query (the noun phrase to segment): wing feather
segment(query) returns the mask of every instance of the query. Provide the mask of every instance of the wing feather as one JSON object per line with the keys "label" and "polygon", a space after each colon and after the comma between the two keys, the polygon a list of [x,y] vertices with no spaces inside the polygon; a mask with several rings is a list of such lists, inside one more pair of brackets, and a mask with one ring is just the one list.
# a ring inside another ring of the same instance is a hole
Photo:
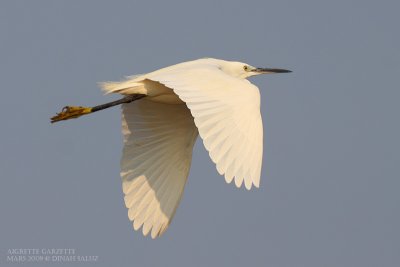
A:
{"label": "wing feather", "polygon": [[166,72],[156,72],[147,74],[141,78],[161,83],[170,88],[184,101],[190,110],[204,144],[217,168],[218,172],[225,175],[225,179],[228,183],[235,179],[235,183],[238,188],[244,183],[246,188],[250,189],[252,185],[259,186],[262,161],[263,139],[262,119],[260,113],[260,95],[257,87],[244,79],[236,78],[228,75],[214,66],[208,65],[189,68],[184,71],[176,69]]}
{"label": "wing feather", "polygon": [[123,105],[122,130],[124,137],[124,147],[121,162],[121,173],[125,204],[128,209],[128,217],[133,222],[134,230],[142,229],[144,235],[151,233],[152,238],[159,236],[166,230],[174,215],[182,195],[189,171],[192,154],[192,148],[198,133],[191,114],[186,105],[170,105],[142,99],[142,100]]}

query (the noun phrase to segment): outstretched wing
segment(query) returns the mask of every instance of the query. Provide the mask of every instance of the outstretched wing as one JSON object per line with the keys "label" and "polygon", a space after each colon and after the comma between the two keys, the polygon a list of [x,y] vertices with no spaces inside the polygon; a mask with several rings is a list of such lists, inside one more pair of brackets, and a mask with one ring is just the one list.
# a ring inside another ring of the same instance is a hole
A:
{"label": "outstretched wing", "polygon": [[216,165],[218,171],[221,175],[225,175],[225,180],[229,183],[234,179],[237,187],[241,186],[244,180],[245,188],[250,189],[252,185],[259,186],[262,161],[263,141],[263,134],[262,121],[260,113],[260,97],[258,88],[245,79],[236,78],[226,74],[215,66],[204,65],[185,69],[185,71],[175,70],[149,73],[141,78],[161,83],[170,88],[184,101],[194,117],[194,121],[212,160]]}
{"label": "outstretched wing", "polygon": [[185,105],[171,105],[153,102],[143,99],[122,106],[122,130],[124,138],[124,145],[121,163],[121,173],[125,204],[129,210],[128,215],[133,224],[134,229],[138,230],[143,224],[143,234],[146,235],[151,231],[152,238],[159,236],[166,230],[173,217],[182,195],[190,167],[193,146],[198,134],[197,129],[193,122],[193,118]]}

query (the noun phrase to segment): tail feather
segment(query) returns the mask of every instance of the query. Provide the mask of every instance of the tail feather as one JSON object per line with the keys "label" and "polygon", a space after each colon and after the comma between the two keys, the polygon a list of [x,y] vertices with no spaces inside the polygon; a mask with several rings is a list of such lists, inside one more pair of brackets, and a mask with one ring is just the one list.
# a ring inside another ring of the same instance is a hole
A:
{"label": "tail feather", "polygon": [[127,78],[127,80],[115,82],[113,81],[102,82],[98,83],[99,86],[105,94],[115,93],[126,94],[144,94],[146,93],[142,82],[134,79],[138,76],[132,76]]}
{"label": "tail feather", "polygon": [[105,94],[108,94],[113,93],[117,90],[119,90],[115,88],[121,87],[120,86],[121,82],[113,82],[109,81],[105,82],[102,82],[98,83],[99,86]]}

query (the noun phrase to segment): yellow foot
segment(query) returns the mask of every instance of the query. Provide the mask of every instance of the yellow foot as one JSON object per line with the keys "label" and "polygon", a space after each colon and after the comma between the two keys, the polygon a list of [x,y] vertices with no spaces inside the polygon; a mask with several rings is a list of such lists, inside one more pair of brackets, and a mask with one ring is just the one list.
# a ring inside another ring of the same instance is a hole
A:
{"label": "yellow foot", "polygon": [[83,115],[88,114],[92,112],[92,108],[88,107],[74,106],[65,106],[60,113],[57,113],[57,115],[51,118],[51,123],[57,122],[62,120],[66,120],[74,118],[77,118]]}

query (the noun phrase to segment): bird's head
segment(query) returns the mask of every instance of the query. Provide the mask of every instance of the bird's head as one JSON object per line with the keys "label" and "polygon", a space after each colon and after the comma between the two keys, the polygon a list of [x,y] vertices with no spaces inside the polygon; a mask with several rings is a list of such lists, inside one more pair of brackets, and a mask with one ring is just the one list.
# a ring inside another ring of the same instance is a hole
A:
{"label": "bird's head", "polygon": [[262,74],[286,73],[290,73],[291,71],[290,70],[274,68],[265,68],[255,67],[250,65],[246,63],[229,61],[222,61],[222,59],[219,63],[219,68],[224,72],[232,76],[240,78],[245,79],[252,76]]}

